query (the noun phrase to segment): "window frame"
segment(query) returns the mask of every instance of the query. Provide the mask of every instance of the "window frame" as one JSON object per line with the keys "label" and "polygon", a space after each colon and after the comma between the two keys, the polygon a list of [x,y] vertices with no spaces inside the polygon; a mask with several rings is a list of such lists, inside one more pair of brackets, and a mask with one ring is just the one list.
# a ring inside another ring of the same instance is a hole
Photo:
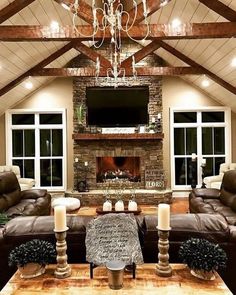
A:
{"label": "window frame", "polygon": [[[171,176],[171,188],[174,190],[190,190],[192,185],[175,185],[175,166],[174,143],[174,128],[178,128],[195,127],[197,128],[197,153],[196,151],[198,162],[197,160],[197,164],[198,188],[202,182],[201,164],[202,160],[202,127],[225,127],[225,162],[229,163],[231,160],[231,109],[228,107],[223,107],[219,106],[213,107],[196,107],[190,108],[176,107],[170,108],[170,138],[169,136],[170,142],[170,154],[171,162],[170,160]],[[205,122],[201,122],[201,113],[210,111],[221,111],[225,113],[225,121],[219,123]],[[174,123],[174,112],[197,112],[197,123]],[[187,156],[183,155],[183,159]],[[209,158],[213,155],[208,155]],[[220,154],[219,157],[223,157]]]}
{"label": "window frame", "polygon": [[[45,186],[41,187],[50,191],[55,191],[66,190],[67,184],[67,131],[67,122],[66,109],[62,108],[55,109],[47,109],[49,110],[41,109],[10,109],[5,112],[5,128],[6,136],[5,134],[6,144],[6,165],[12,165],[13,158],[12,149],[12,130],[35,129],[35,157],[27,157],[27,159],[35,159],[35,177],[36,183],[35,188],[42,188],[38,185],[40,184],[40,161],[43,157],[40,156],[40,129],[62,129],[63,139],[63,155],[59,157],[50,156],[51,159],[62,158],[62,172],[63,182],[62,186],[47,187]],[[27,114],[31,113],[35,115],[35,124],[23,125],[12,125],[12,114]],[[62,124],[39,124],[39,114],[62,114]],[[49,158],[48,156],[44,158]]]}

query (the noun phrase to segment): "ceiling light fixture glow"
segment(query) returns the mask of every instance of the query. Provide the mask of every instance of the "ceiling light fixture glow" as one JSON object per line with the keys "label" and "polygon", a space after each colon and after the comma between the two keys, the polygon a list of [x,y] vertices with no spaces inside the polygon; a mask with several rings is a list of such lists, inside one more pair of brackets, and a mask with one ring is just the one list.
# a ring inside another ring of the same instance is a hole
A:
{"label": "ceiling light fixture glow", "polygon": [[209,86],[210,84],[209,80],[205,78],[204,79],[201,84],[203,84],[201,85],[205,88]]}
{"label": "ceiling light fixture glow", "polygon": [[231,66],[234,67],[236,67],[236,57],[234,57],[231,62]]}
{"label": "ceiling light fixture glow", "polygon": [[29,90],[31,90],[33,87],[33,83],[31,81],[27,81],[25,84],[25,88]]}
{"label": "ceiling light fixture glow", "polygon": [[176,28],[180,27],[181,23],[181,22],[178,18],[174,18],[176,19],[173,19],[172,23],[170,24],[172,24],[172,28]]}
{"label": "ceiling light fixture glow", "polygon": [[59,23],[56,21],[52,21],[50,25],[51,29],[54,31],[55,31],[59,29]]}

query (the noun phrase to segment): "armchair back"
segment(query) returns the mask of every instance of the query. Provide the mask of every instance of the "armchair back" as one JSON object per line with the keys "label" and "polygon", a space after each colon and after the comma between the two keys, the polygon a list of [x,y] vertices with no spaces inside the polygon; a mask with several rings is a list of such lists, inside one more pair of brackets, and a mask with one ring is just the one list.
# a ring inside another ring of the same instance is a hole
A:
{"label": "armchair back", "polygon": [[32,178],[22,178],[20,173],[20,169],[19,166],[15,165],[11,165],[11,166],[6,165],[4,166],[0,166],[0,173],[3,172],[14,172],[18,180],[21,190],[25,190],[30,189],[35,185],[35,180]]}
{"label": "armchair back", "polygon": [[0,173],[0,212],[6,211],[7,210],[11,207],[20,202],[21,198],[21,190],[16,176],[15,173],[11,172],[4,172]]}

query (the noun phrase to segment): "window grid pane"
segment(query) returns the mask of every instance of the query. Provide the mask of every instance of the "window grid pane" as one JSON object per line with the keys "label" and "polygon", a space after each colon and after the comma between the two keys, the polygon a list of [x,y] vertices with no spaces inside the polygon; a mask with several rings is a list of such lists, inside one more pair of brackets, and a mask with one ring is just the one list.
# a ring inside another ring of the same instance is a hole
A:
{"label": "window grid pane", "polygon": [[[206,160],[205,176],[218,174],[220,164],[225,162],[225,127],[202,127],[200,122],[207,123],[217,122],[224,123],[225,117],[225,111],[215,112],[199,112],[200,116],[199,115],[198,127],[185,127],[184,123],[190,123],[190,120],[187,120],[188,116],[184,114],[184,112],[178,112],[174,113],[174,123],[179,123],[178,128],[174,126],[174,141],[175,173],[175,185],[190,185],[192,182],[191,157],[189,157],[192,153],[196,153],[198,157],[207,159]],[[200,155],[197,150],[197,138],[198,134],[202,134],[201,138],[202,146],[202,152]],[[197,164],[198,169],[200,169],[200,164]],[[181,123],[183,123],[183,127],[180,127]],[[200,128],[198,133],[196,128]],[[194,112],[186,112],[188,114]],[[200,174],[196,173],[196,177]],[[198,182],[197,178],[196,180],[196,184]]]}
{"label": "window grid pane", "polygon": [[[14,118],[14,123],[20,122],[17,127],[19,128],[23,127],[22,129],[12,130],[12,163],[20,167],[21,175],[22,177],[35,178],[35,167],[40,168],[38,183],[38,186],[49,187],[60,187],[64,185],[63,176],[63,167],[64,163],[63,156],[63,129],[55,126],[56,130],[52,128],[52,124],[62,124],[62,113],[51,114],[31,114],[28,117],[23,114]],[[34,129],[24,129],[23,124],[29,124],[34,125],[36,121],[44,124],[44,128],[48,128],[46,124],[51,124],[50,129],[41,129],[36,133],[37,127],[35,124]],[[36,149],[35,143],[35,142],[39,143],[39,147]],[[35,134],[39,135],[38,141],[36,141]],[[35,166],[35,160],[39,163]],[[16,114],[12,114],[12,123],[13,121],[13,116]],[[41,157],[47,157],[46,159],[42,159]],[[39,152],[36,156],[36,150]]]}

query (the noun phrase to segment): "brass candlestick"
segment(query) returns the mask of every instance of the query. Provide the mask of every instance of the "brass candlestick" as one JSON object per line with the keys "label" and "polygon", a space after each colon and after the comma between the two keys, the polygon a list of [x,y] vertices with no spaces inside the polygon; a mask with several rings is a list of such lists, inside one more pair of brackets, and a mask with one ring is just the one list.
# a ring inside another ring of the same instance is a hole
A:
{"label": "brass candlestick", "polygon": [[71,275],[71,267],[68,265],[67,260],[67,256],[66,252],[67,248],[66,237],[66,232],[68,230],[68,226],[65,230],[65,231],[58,231],[54,230],[57,241],[56,243],[57,257],[57,267],[54,273],[55,277],[61,279],[68,277]]}
{"label": "brass candlestick", "polygon": [[158,238],[159,236],[158,245],[159,252],[158,255],[158,264],[156,265],[156,269],[157,275],[161,276],[162,277],[168,277],[172,276],[172,269],[170,265],[169,264],[169,256],[168,252],[169,248],[169,239],[168,241],[169,234],[169,230],[162,230],[157,227],[158,231]]}

